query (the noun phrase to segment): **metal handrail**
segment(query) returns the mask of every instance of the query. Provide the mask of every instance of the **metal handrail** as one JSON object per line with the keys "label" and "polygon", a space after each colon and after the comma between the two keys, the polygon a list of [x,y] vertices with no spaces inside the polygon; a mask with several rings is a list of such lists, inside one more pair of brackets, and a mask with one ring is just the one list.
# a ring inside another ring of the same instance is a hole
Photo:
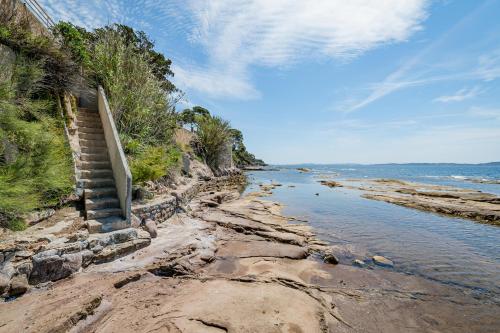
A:
{"label": "metal handrail", "polygon": [[25,5],[42,24],[49,29],[56,25],[55,24],[55,23],[49,15],[41,5],[35,0],[23,0],[24,5]]}

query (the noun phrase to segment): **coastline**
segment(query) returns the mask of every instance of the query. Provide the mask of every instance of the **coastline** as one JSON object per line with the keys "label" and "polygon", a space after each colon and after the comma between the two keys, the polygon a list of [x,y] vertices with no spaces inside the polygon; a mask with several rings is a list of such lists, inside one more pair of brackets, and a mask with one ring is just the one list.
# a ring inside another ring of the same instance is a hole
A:
{"label": "coastline", "polygon": [[44,285],[11,302],[2,305],[0,313],[0,332],[24,331],[123,332],[160,330],[171,332],[326,332],[374,331],[387,332],[443,330],[453,332],[471,331],[492,333],[500,324],[495,311],[498,305],[485,303],[459,292],[455,288],[421,278],[391,271],[354,267],[349,263],[329,264],[322,261],[329,253],[335,255],[334,247],[317,239],[312,228],[305,223],[290,222],[293,218],[282,216],[282,204],[262,199],[272,191],[272,187],[241,196],[235,186],[227,188],[209,188],[198,194],[188,203],[184,212],[174,215],[158,226],[158,236],[152,240],[150,245],[114,261],[88,267],[68,278]]}

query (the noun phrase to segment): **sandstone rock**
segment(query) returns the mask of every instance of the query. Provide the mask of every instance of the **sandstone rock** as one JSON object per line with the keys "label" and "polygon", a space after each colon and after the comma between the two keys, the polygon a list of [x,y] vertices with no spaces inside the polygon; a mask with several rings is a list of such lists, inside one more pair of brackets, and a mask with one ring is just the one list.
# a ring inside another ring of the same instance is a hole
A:
{"label": "sandstone rock", "polygon": [[139,238],[141,239],[136,239],[122,243],[110,246],[104,248],[100,253],[96,254],[93,261],[98,264],[111,261],[123,256],[140,249],[149,245],[152,241],[148,238],[149,239]]}
{"label": "sandstone rock", "polygon": [[93,259],[94,255],[93,251],[89,250],[85,250],[81,252],[82,258],[82,267],[86,267],[91,264],[91,263]]}
{"label": "sandstone rock", "polygon": [[7,275],[0,273],[0,296],[4,294],[8,289],[10,284],[10,279]]}
{"label": "sandstone rock", "polygon": [[54,215],[56,210],[52,209],[48,209],[41,211],[32,213],[28,215],[27,215],[25,219],[28,224],[31,225],[38,223]]}
{"label": "sandstone rock", "polygon": [[[139,186],[134,186],[133,197],[138,200],[144,200],[151,199],[154,197],[154,193],[153,193],[149,190],[143,187]],[[153,188],[154,185],[154,183],[152,187],[151,185],[150,188]]]}
{"label": "sandstone rock", "polygon": [[80,269],[82,265],[82,253],[65,253],[61,254],[56,250],[49,250],[38,253],[32,257],[32,262],[33,266],[30,277],[30,284],[36,284],[51,281],[55,281],[69,276]]}
{"label": "sandstone rock", "polygon": [[11,279],[10,283],[10,287],[8,292],[9,296],[18,296],[24,294],[29,288],[28,280],[26,276],[27,275],[16,275]]}
{"label": "sandstone rock", "polygon": [[87,228],[89,233],[100,233],[102,229],[102,225],[100,222],[93,220],[89,220],[86,222],[86,226]]}
{"label": "sandstone rock", "polygon": [[90,250],[99,245],[103,247],[110,245],[123,243],[137,238],[138,229],[130,228],[118,230],[104,234],[96,234],[89,238],[89,244]]}
{"label": "sandstone rock", "polygon": [[70,236],[69,239],[70,242],[74,242],[86,240],[89,236],[89,231],[86,229],[82,229],[84,230],[80,230]]}
{"label": "sandstone rock", "polygon": [[131,214],[131,227],[135,228],[139,228],[141,224],[141,219],[134,214]]}
{"label": "sandstone rock", "polygon": [[182,157],[182,170],[183,174],[188,175],[189,175],[190,171],[190,162],[189,155],[187,154],[183,154]]}
{"label": "sandstone rock", "polygon": [[147,219],[144,226],[145,229],[149,234],[151,238],[156,238],[157,236],[157,227],[156,222],[150,219]]}
{"label": "sandstone rock", "polygon": [[343,187],[343,185],[337,182],[333,181],[330,181],[323,180],[319,181],[321,184],[321,185],[327,186],[331,188],[336,187]]}
{"label": "sandstone rock", "polygon": [[303,173],[306,173],[311,172],[311,169],[307,168],[297,168],[297,170]]}
{"label": "sandstone rock", "polygon": [[323,261],[326,263],[333,264],[335,265],[339,263],[339,261],[337,257],[335,255],[331,254],[327,254],[323,257]]}
{"label": "sandstone rock", "polygon": [[31,260],[31,258],[30,258],[17,263],[16,264],[16,269],[19,274],[23,274],[27,276],[29,276],[31,273],[33,266]]}
{"label": "sandstone rock", "polygon": [[137,281],[141,278],[141,274],[140,273],[136,273],[136,274],[131,275],[114,283],[114,287],[118,289],[122,287],[131,282]]}
{"label": "sandstone rock", "polygon": [[379,256],[377,255],[372,257],[373,262],[378,265],[388,267],[393,267],[394,265],[394,263],[390,260],[382,256]]}

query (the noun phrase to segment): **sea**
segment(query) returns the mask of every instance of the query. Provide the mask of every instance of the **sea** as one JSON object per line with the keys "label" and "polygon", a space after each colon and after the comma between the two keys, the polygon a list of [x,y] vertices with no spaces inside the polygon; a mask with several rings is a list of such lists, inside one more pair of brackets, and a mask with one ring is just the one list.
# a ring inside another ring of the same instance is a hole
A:
{"label": "sea", "polygon": [[[342,263],[349,264],[355,259],[361,259],[368,263],[367,269],[390,269],[406,274],[416,275],[442,283],[452,285],[476,298],[492,300],[496,303],[500,303],[500,227],[460,218],[456,218],[399,206],[393,204],[362,198],[360,190],[343,187],[328,188],[317,181],[324,179],[348,182],[354,179],[393,179],[474,189],[500,196],[500,184],[483,183],[478,181],[500,181],[500,163],[472,165],[467,164],[385,164],[371,165],[341,164],[321,165],[309,164],[268,166],[269,170],[248,172],[249,184],[245,192],[257,191],[260,184],[279,183],[283,185],[274,189],[269,199],[284,204],[284,214],[303,220],[313,227],[319,238],[333,244]],[[395,262],[394,268],[384,268],[371,264],[372,255],[381,255]],[[297,168],[308,168],[312,172],[302,173]]]}

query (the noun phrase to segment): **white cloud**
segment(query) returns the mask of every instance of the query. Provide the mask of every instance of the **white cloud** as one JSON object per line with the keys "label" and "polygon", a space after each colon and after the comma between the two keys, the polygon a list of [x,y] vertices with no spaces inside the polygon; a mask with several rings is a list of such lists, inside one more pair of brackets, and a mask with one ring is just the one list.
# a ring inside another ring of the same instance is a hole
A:
{"label": "white cloud", "polygon": [[500,121],[500,108],[491,108],[474,106],[469,109],[468,114],[476,118],[481,118],[493,120]]}
{"label": "white cloud", "polygon": [[233,72],[227,72],[219,71],[216,69],[203,69],[195,67],[184,67],[173,65],[172,68],[175,74],[175,84],[184,89],[193,89],[213,97],[232,97],[245,100],[257,98],[261,95],[246,79],[242,79],[243,74],[236,74]]}
{"label": "white cloud", "polygon": [[[362,0],[345,1],[339,0],[313,0],[309,1],[261,0],[221,0],[219,1],[191,1],[189,8],[194,18],[194,25],[190,38],[194,43],[202,45],[208,57],[205,71],[209,73],[226,73],[236,87],[225,89],[207,89],[205,82],[198,82],[191,80],[190,88],[210,94],[212,90],[218,96],[223,92],[236,97],[247,96],[240,89],[254,91],[248,72],[250,66],[288,67],[305,58],[321,58],[330,57],[348,59],[359,55],[382,44],[406,41],[412,33],[422,28],[420,24],[426,17],[427,0],[409,0],[405,1],[391,0],[378,1]],[[184,68],[184,75],[200,75],[200,70]],[[187,80],[178,75],[182,81]]]}
{"label": "white cloud", "polygon": [[[177,72],[174,81],[183,88],[196,90],[208,95],[218,97],[226,96],[246,99],[258,97],[258,93],[251,80],[250,70],[251,66],[279,67],[289,67],[306,58],[330,58],[349,59],[384,44],[404,41],[421,28],[421,24],[427,15],[427,0],[353,0],[349,1],[339,0],[203,0],[173,0],[169,1],[153,0],[140,0],[132,2],[121,0],[111,0],[105,1],[91,0],[83,2],[72,0],[64,1],[40,0],[55,20],[66,20],[89,28],[115,22],[127,23],[146,30],[154,28],[162,34],[175,33],[185,37],[196,48],[200,46],[206,56],[202,63],[187,66],[192,60],[179,57],[176,66]],[[148,22],[155,22],[152,27]]]}
{"label": "white cloud", "polygon": [[455,35],[467,27],[467,25],[475,20],[478,16],[491,3],[485,2],[459,21],[447,31],[411,58],[380,82],[373,84],[368,95],[360,99],[352,101],[348,105],[344,105],[340,111],[351,112],[362,108],[380,99],[397,91],[411,87],[423,85],[442,81],[472,79],[481,80],[492,80],[500,76],[500,52],[495,52],[491,55],[484,55],[479,58],[479,65],[475,68],[452,73],[447,72],[438,74],[434,73],[429,73],[429,68],[417,71],[419,65],[428,57],[443,46],[450,36]]}
{"label": "white cloud", "polygon": [[476,97],[477,96],[481,93],[481,89],[477,86],[469,89],[467,88],[462,88],[452,95],[445,95],[438,97],[433,100],[436,102],[440,102],[444,103],[453,102],[458,102]]}

